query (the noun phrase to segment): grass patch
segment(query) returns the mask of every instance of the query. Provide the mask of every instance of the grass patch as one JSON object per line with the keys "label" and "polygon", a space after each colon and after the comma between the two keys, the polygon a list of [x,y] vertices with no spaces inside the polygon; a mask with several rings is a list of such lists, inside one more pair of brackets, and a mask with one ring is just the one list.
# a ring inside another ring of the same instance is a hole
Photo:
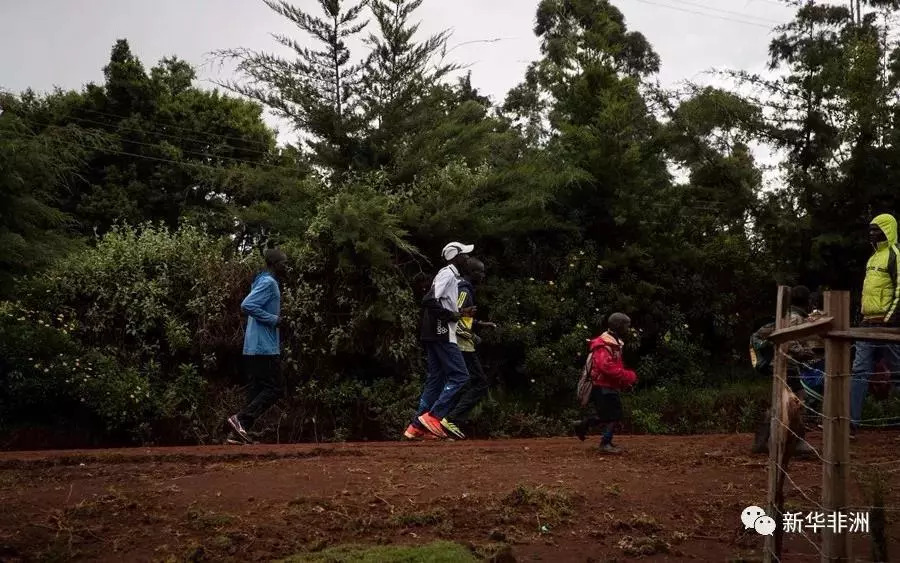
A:
{"label": "grass patch", "polygon": [[36,560],[41,563],[62,563],[71,561],[80,555],[78,551],[74,550],[71,541],[67,541],[58,537],[37,555]]}
{"label": "grass patch", "polygon": [[568,492],[547,490],[542,487],[534,487],[519,485],[503,499],[502,504],[506,507],[517,509],[525,509],[536,514],[542,524],[557,524],[573,514],[573,501]]}
{"label": "grass patch", "polygon": [[65,515],[75,518],[88,518],[107,515],[111,513],[116,513],[126,510],[133,510],[138,507],[137,503],[128,499],[125,495],[111,489],[109,494],[99,496],[92,499],[83,499],[76,505],[65,508]]}
{"label": "grass patch", "polygon": [[396,525],[402,527],[421,527],[434,526],[443,522],[446,517],[446,513],[442,509],[438,509],[430,512],[400,514],[396,515],[390,520]]}
{"label": "grass patch", "polygon": [[504,543],[489,543],[491,544],[475,545],[473,549],[477,557],[486,561],[515,561],[512,555],[511,548],[510,546]]}
{"label": "grass patch", "polygon": [[384,562],[405,563],[473,563],[479,560],[465,547],[455,543],[441,541],[419,546],[378,546],[374,547],[352,546],[338,546],[315,553],[298,554],[282,560],[281,563],[380,563]]}
{"label": "grass patch", "polygon": [[226,514],[221,514],[210,511],[204,511],[194,508],[190,508],[187,512],[186,516],[192,528],[199,530],[203,530],[220,529],[233,523],[235,519],[232,515]]}
{"label": "grass patch", "polygon": [[18,471],[0,471],[0,489],[7,488],[19,485],[22,482],[29,480],[29,479],[25,477]]}
{"label": "grass patch", "polygon": [[643,513],[634,515],[627,521],[620,521],[615,524],[615,528],[622,530],[630,530],[647,534],[652,534],[661,531],[662,527],[651,517]]}
{"label": "grass patch", "polygon": [[654,536],[648,537],[644,536],[638,537],[625,536],[619,541],[617,545],[626,555],[633,556],[646,556],[669,553],[671,548],[669,544],[663,540]]}

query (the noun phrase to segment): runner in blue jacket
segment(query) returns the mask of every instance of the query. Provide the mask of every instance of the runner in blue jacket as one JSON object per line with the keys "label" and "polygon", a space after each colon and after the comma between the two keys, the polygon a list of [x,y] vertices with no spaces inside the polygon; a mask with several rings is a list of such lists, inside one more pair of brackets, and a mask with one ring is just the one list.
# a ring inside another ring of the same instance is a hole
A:
{"label": "runner in blue jacket", "polygon": [[241,304],[241,311],[248,317],[245,335],[243,353],[244,367],[249,379],[246,405],[243,410],[227,419],[228,425],[244,442],[253,442],[246,430],[251,427],[260,416],[278,400],[281,391],[280,356],[280,337],[279,332],[281,295],[277,279],[284,274],[288,258],[281,250],[269,249],[264,252],[266,268],[255,277],[250,292]]}

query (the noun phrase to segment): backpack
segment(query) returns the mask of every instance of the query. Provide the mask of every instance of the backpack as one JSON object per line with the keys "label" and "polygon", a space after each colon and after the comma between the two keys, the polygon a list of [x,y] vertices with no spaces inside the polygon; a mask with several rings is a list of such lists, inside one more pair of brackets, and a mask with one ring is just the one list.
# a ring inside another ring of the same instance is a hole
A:
{"label": "backpack", "polygon": [[766,374],[770,374],[773,367],[775,348],[771,342],[760,336],[760,332],[766,331],[770,333],[775,328],[775,322],[771,322],[764,325],[751,335],[750,341],[749,353],[752,367],[759,373]]}
{"label": "backpack", "polygon": [[577,385],[577,398],[581,407],[585,407],[588,404],[593,386],[592,375],[592,362],[593,350],[588,355]]}

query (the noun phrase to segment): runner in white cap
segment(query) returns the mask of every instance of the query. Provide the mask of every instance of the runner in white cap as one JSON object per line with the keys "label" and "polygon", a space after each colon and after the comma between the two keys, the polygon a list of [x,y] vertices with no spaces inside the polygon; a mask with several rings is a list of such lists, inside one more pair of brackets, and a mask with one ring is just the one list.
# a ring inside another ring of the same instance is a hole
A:
{"label": "runner in white cap", "polygon": [[462,255],[469,255],[474,249],[474,245],[468,245],[457,242],[448,243],[443,249],[442,254],[443,258],[449,262],[454,263],[454,260]]}
{"label": "runner in white cap", "polygon": [[426,352],[427,362],[427,376],[416,415],[403,434],[408,439],[424,439],[431,435],[442,438],[448,437],[442,423],[453,404],[453,399],[469,378],[464,359],[457,343],[457,322],[462,315],[475,316],[474,308],[460,311],[458,307],[458,282],[466,268],[474,246],[452,241],[443,248],[442,257],[450,263],[438,272],[422,302],[423,309],[420,336]]}

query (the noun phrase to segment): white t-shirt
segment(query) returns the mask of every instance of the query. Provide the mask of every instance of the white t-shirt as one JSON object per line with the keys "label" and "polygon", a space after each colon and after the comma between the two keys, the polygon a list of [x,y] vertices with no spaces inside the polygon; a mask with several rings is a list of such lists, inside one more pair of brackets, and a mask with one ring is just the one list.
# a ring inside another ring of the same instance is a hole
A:
{"label": "white t-shirt", "polygon": [[[433,284],[434,296],[440,303],[442,307],[453,312],[458,313],[458,291],[459,273],[457,268],[451,264],[441,269],[434,278]],[[456,344],[457,340],[456,332],[458,323],[455,321],[448,322],[449,342]]]}

